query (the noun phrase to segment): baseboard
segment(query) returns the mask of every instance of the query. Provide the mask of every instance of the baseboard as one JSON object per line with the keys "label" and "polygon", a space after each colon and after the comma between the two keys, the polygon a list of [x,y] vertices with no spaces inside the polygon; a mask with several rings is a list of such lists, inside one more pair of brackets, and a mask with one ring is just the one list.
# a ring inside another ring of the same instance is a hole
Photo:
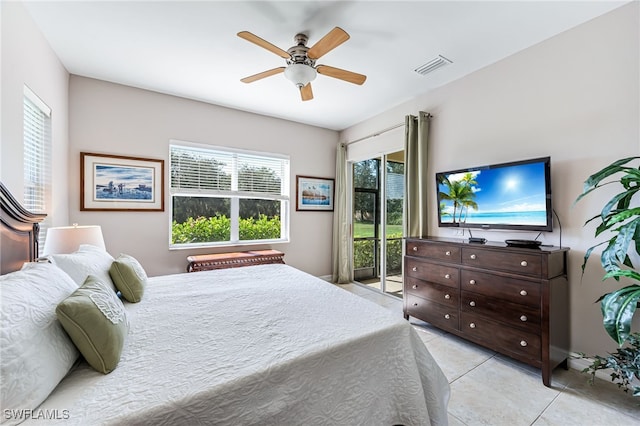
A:
{"label": "baseboard", "polygon": [[[570,357],[568,360],[568,364],[570,368],[574,369],[580,372],[586,368],[587,368],[592,364],[593,360],[589,358],[580,358],[576,359]],[[610,374],[612,372],[609,368],[605,370],[597,370],[595,376],[600,379],[610,382],[611,380]],[[589,373],[584,373],[586,377]]]}
{"label": "baseboard", "polygon": [[331,282],[332,282],[332,275],[326,275],[322,276],[318,276],[318,278],[319,278],[326,281]]}

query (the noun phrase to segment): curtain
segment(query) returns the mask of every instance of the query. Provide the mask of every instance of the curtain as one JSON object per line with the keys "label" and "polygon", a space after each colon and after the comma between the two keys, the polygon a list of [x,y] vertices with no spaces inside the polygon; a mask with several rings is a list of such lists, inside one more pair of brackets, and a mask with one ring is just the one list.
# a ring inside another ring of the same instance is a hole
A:
{"label": "curtain", "polygon": [[428,135],[430,114],[423,112],[419,112],[418,117],[410,115],[405,117],[405,203],[404,237],[417,237],[428,236],[427,199],[428,187],[427,161]]}
{"label": "curtain", "polygon": [[349,213],[347,195],[348,184],[347,179],[346,144],[340,143],[337,148],[336,163],[336,171],[334,205],[333,228],[332,272],[332,282],[340,284],[349,283],[353,281],[353,276],[352,259],[350,251],[351,243],[351,231],[349,221]]}

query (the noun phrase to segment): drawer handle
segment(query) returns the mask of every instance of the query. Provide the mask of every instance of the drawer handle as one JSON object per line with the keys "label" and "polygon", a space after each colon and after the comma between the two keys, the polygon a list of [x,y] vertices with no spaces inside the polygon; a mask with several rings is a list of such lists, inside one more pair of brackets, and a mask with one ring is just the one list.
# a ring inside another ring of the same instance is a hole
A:
{"label": "drawer handle", "polygon": [[472,323],[469,324],[469,327],[472,328],[476,328],[476,324],[472,322]]}
{"label": "drawer handle", "polygon": [[445,294],[444,298],[448,300],[451,298],[450,294]]}
{"label": "drawer handle", "polygon": [[520,318],[520,319],[522,322],[526,322],[528,319],[526,315],[522,315]]}
{"label": "drawer handle", "polygon": [[445,319],[449,320],[450,318],[450,314],[445,314],[444,317]]}
{"label": "drawer handle", "polygon": [[416,285],[415,283],[412,287],[413,289],[417,289],[418,287],[417,283]]}
{"label": "drawer handle", "polygon": [[451,277],[451,275],[449,274],[445,274],[444,277],[446,279],[450,279]]}
{"label": "drawer handle", "polygon": [[477,258],[476,254],[471,254],[470,257],[470,259],[475,260]]}
{"label": "drawer handle", "polygon": [[447,256],[451,256],[451,251],[446,251],[445,254]]}
{"label": "drawer handle", "polygon": [[413,246],[412,250],[414,251],[418,251],[418,247],[417,246]]}
{"label": "drawer handle", "polygon": [[524,267],[528,266],[528,264],[526,260],[522,260],[524,261],[521,261],[520,265]]}
{"label": "drawer handle", "polygon": [[520,341],[520,346],[525,347],[528,345],[526,341],[525,340],[521,340],[523,341]]}
{"label": "drawer handle", "polygon": [[417,271],[417,267],[412,267],[412,271],[415,272]]}
{"label": "drawer handle", "polygon": [[413,303],[413,306],[418,306],[418,303]]}
{"label": "drawer handle", "polygon": [[469,304],[471,307],[475,307],[476,306],[476,302],[474,301],[470,301]]}
{"label": "drawer handle", "polygon": [[473,279],[472,278],[469,282],[470,285],[475,285],[476,283],[477,282]]}
{"label": "drawer handle", "polygon": [[527,296],[527,294],[528,294],[526,290],[521,290],[520,293],[521,296]]}

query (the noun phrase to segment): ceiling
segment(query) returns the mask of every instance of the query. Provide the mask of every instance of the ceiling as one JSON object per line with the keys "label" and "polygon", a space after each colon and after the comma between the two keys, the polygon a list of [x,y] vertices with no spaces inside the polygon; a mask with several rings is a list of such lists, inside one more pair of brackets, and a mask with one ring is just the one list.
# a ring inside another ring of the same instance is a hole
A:
{"label": "ceiling", "polygon": [[[627,1],[336,1],[139,1],[68,1],[24,1],[28,11],[68,71],[75,74],[336,130],[344,129],[573,27],[622,5]],[[286,65],[283,58],[236,36],[245,29],[285,50],[294,45],[294,36],[298,33],[308,34],[310,47],[337,25],[350,34],[350,39],[318,60],[319,63],[368,75],[362,87],[320,74],[312,83],[314,100],[302,102],[297,88],[280,73],[249,84],[241,83],[240,79],[266,70]],[[453,62],[424,76],[413,71],[440,54]]]}

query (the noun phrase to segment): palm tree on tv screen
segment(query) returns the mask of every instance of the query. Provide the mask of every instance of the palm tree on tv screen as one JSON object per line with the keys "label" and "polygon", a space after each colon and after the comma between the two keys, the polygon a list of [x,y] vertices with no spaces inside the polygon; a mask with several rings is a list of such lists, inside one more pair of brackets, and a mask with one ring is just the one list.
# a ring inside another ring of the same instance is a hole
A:
{"label": "palm tree on tv screen", "polygon": [[[459,180],[450,180],[445,176],[442,177],[440,183],[446,187],[447,192],[440,191],[440,199],[452,201],[453,205],[453,210],[452,217],[453,223],[456,223],[456,218],[459,223],[463,223],[463,215],[465,220],[469,208],[478,209],[478,205],[475,201],[475,193],[473,186],[478,184],[473,173],[465,173]],[[444,215],[443,210],[441,205],[441,215]]]}

